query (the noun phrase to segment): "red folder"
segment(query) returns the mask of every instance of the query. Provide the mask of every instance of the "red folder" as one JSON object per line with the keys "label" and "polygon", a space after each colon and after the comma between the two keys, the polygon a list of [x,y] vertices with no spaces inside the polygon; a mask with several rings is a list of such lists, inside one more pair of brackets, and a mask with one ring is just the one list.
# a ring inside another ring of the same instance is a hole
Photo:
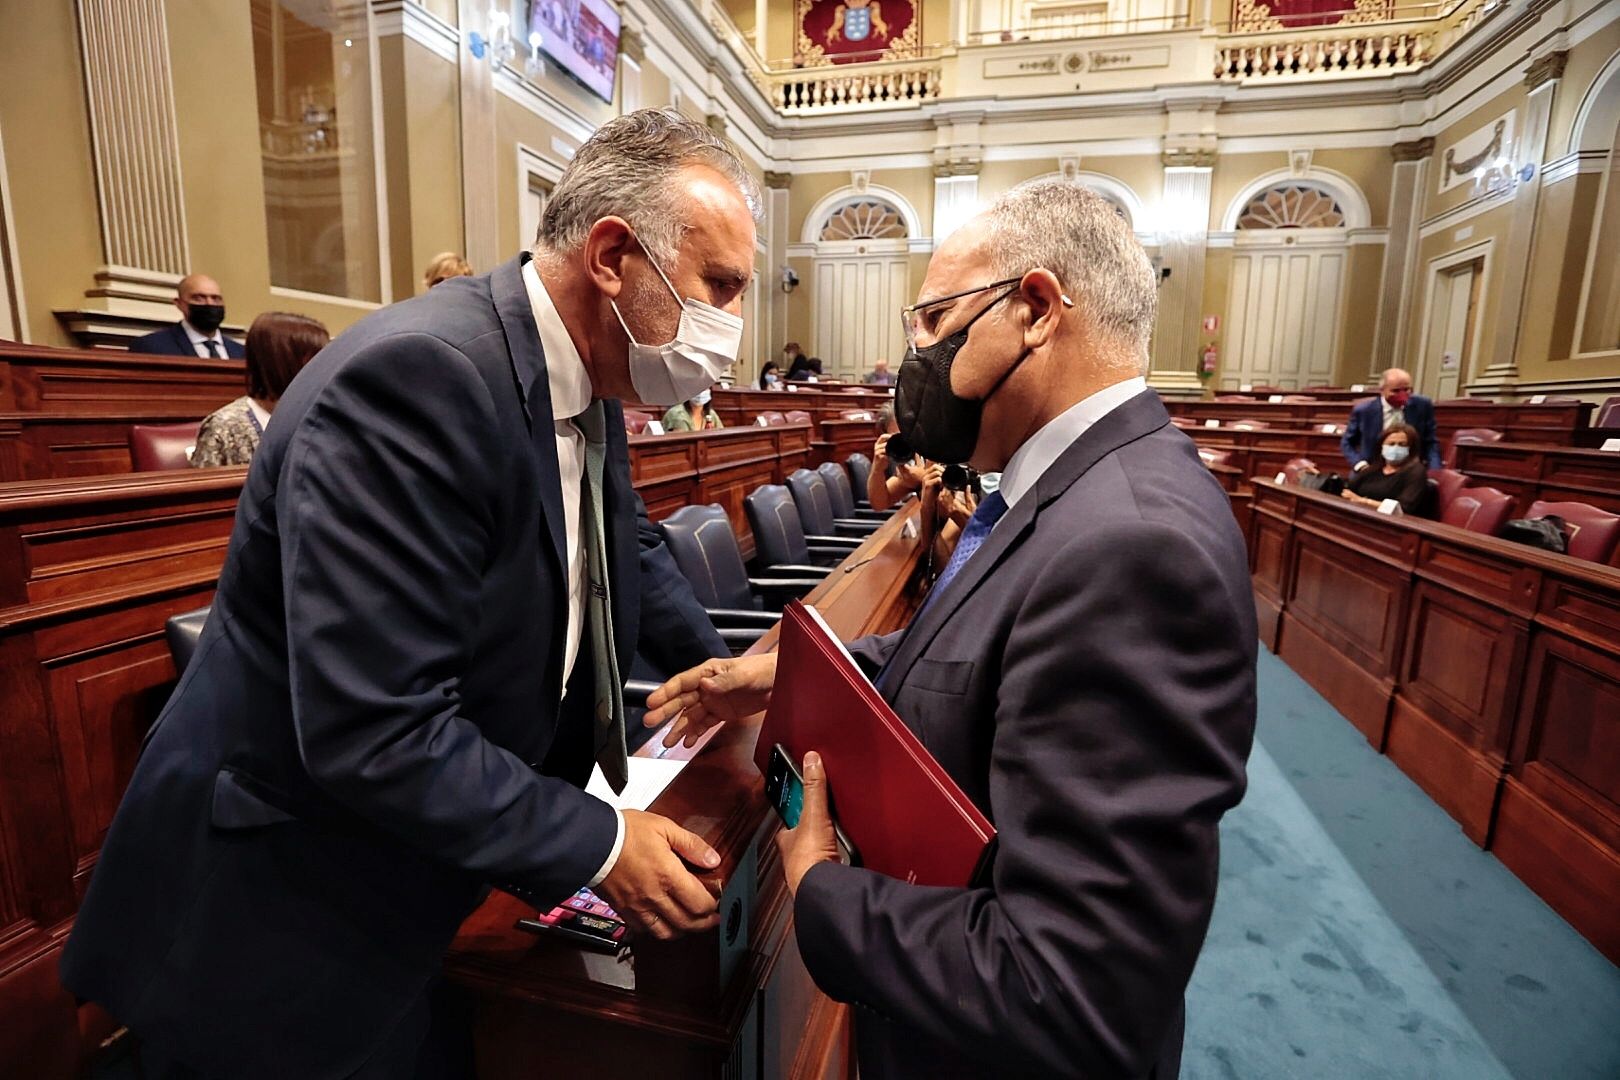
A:
{"label": "red folder", "polygon": [[867,868],[918,885],[965,886],[972,883],[986,861],[996,830],[893,711],[815,611],[796,601],[787,606],[782,619],[775,684],[754,755],[762,774],[766,771],[773,745],[780,743],[798,766],[812,749],[820,754],[825,767],[835,817]]}

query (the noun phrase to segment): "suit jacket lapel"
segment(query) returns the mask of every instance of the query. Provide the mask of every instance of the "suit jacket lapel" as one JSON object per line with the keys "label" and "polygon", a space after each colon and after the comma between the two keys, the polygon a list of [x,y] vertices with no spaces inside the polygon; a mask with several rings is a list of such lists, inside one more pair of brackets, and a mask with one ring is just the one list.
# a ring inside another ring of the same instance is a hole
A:
{"label": "suit jacket lapel", "polygon": [[492,298],[504,331],[514,375],[530,431],[532,451],[540,479],[543,524],[557,581],[566,582],[565,520],[551,400],[545,362],[529,296],[521,275],[521,265],[528,257],[526,253],[497,267],[490,275]]}
{"label": "suit jacket lapel", "polygon": [[990,536],[951,582],[949,589],[908,630],[895,657],[893,673],[883,679],[891,697],[897,694],[912,666],[930,644],[939,631],[990,574],[1033,530],[1041,510],[1062,494],[1097,462],[1126,444],[1168,424],[1170,418],[1156,392],[1149,389],[1122,404],[1090,428],[1054,461],[1038,480],[1034,489],[1024,495],[997,525]]}

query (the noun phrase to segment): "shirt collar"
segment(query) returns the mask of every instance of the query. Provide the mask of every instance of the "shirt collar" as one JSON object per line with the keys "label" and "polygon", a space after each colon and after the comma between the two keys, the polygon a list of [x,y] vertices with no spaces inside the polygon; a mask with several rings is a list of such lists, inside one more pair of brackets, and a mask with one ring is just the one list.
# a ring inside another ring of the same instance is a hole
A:
{"label": "shirt collar", "polygon": [[204,334],[190,323],[184,316],[181,321],[182,328],[194,346],[210,340],[217,342],[222,342],[220,331],[216,329],[213,334]]}
{"label": "shirt collar", "polygon": [[592,400],[592,386],[589,374],[553,302],[544,286],[534,262],[526,259],[521,271],[543,350],[554,420],[571,419],[585,412]]}
{"label": "shirt collar", "polygon": [[1065,450],[1108,413],[1148,388],[1145,379],[1139,376],[1111,385],[1088,396],[1051,420],[1020,446],[1008,462],[1001,475],[999,490],[1010,509],[1034,487],[1040,477]]}

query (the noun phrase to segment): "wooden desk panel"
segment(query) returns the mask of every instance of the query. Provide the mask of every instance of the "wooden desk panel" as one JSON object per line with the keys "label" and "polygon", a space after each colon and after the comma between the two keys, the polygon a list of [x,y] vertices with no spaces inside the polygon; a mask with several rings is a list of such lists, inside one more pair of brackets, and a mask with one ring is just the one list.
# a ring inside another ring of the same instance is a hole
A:
{"label": "wooden desk panel", "polygon": [[1491,444],[1464,444],[1457,448],[1456,467],[1469,475],[1474,486],[1494,486],[1516,497],[1514,516],[1524,516],[1532,503],[1538,500],[1583,502],[1620,514],[1620,453],[1595,450],[1502,442]]}
{"label": "wooden desk panel", "polygon": [[[505,894],[495,893],[461,929],[446,966],[451,978],[474,1001],[480,1076],[488,1080],[528,1080],[542,1062],[548,1074],[581,1071],[600,1078],[698,1080],[850,1075],[847,1011],[816,992],[793,943],[791,911],[773,840],[778,827],[752,759],[760,716],[719,727],[701,748],[664,755],[691,760],[650,809],[699,834],[722,854],[723,905],[736,889],[749,900],[737,922],[747,953],[728,980],[715,976],[723,929],[673,942],[642,941],[623,961],[589,958],[568,947],[513,928],[528,906]],[[903,535],[904,525],[918,513],[913,505],[891,519],[844,561],[847,572],[836,572],[806,597],[846,639],[902,626],[919,600],[920,541]],[[774,629],[751,652],[775,648]],[[661,744],[657,736],[637,754],[650,757]]]}
{"label": "wooden desk panel", "polygon": [[1620,956],[1620,777],[1620,571],[1421,520],[1387,517],[1328,496],[1255,478],[1251,565],[1263,633],[1278,652],[1459,821],[1467,834],[1497,856],[1612,959]]}
{"label": "wooden desk panel", "polygon": [[0,412],[100,415],[110,409],[126,409],[134,405],[197,420],[245,392],[245,368],[242,360],[219,360],[131,353],[119,350],[62,349],[0,342]]}
{"label": "wooden desk panel", "polygon": [[[1594,407],[1591,403],[1528,405],[1470,401],[1437,403],[1435,407],[1437,435],[1443,448],[1458,429],[1479,427],[1503,431],[1508,441],[1563,446],[1575,446],[1578,434],[1587,430]],[[1300,427],[1324,423],[1347,424],[1351,405],[1336,402],[1292,403],[1209,401],[1165,401],[1170,414],[1200,421],[1212,418],[1227,422],[1247,419],[1264,421],[1275,426]]]}

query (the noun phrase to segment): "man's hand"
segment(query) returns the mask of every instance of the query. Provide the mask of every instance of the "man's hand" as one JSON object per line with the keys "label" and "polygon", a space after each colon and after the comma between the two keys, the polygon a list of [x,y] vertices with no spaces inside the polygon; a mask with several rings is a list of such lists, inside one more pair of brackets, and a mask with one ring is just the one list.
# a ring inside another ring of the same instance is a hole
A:
{"label": "man's hand", "polygon": [[719,922],[716,896],[686,868],[688,863],[710,870],[720,865],[720,856],[701,838],[659,815],[624,809],[625,836],[615,868],[594,888],[633,928],[665,941],[678,935],[712,928]]}
{"label": "man's hand", "polygon": [[887,449],[888,444],[894,433],[885,433],[878,436],[874,447],[873,462],[872,467],[874,471],[880,471],[886,469],[889,462]]}
{"label": "man's hand", "polygon": [[800,882],[809,869],[820,862],[839,861],[838,843],[830,811],[824,768],[818,754],[810,751],[805,757],[803,768],[804,786],[803,802],[798,827],[778,833],[777,842],[788,889],[795,895]]}
{"label": "man's hand", "polygon": [[1369,463],[1366,459],[1355,463],[1353,467],[1353,472],[1361,472],[1369,467]]}
{"label": "man's hand", "polygon": [[644,725],[655,729],[677,715],[679,719],[662,741],[667,748],[682,740],[689,748],[711,727],[722,721],[740,719],[760,711],[768,705],[776,670],[776,653],[753,656],[709,660],[674,677],[649,696]]}

